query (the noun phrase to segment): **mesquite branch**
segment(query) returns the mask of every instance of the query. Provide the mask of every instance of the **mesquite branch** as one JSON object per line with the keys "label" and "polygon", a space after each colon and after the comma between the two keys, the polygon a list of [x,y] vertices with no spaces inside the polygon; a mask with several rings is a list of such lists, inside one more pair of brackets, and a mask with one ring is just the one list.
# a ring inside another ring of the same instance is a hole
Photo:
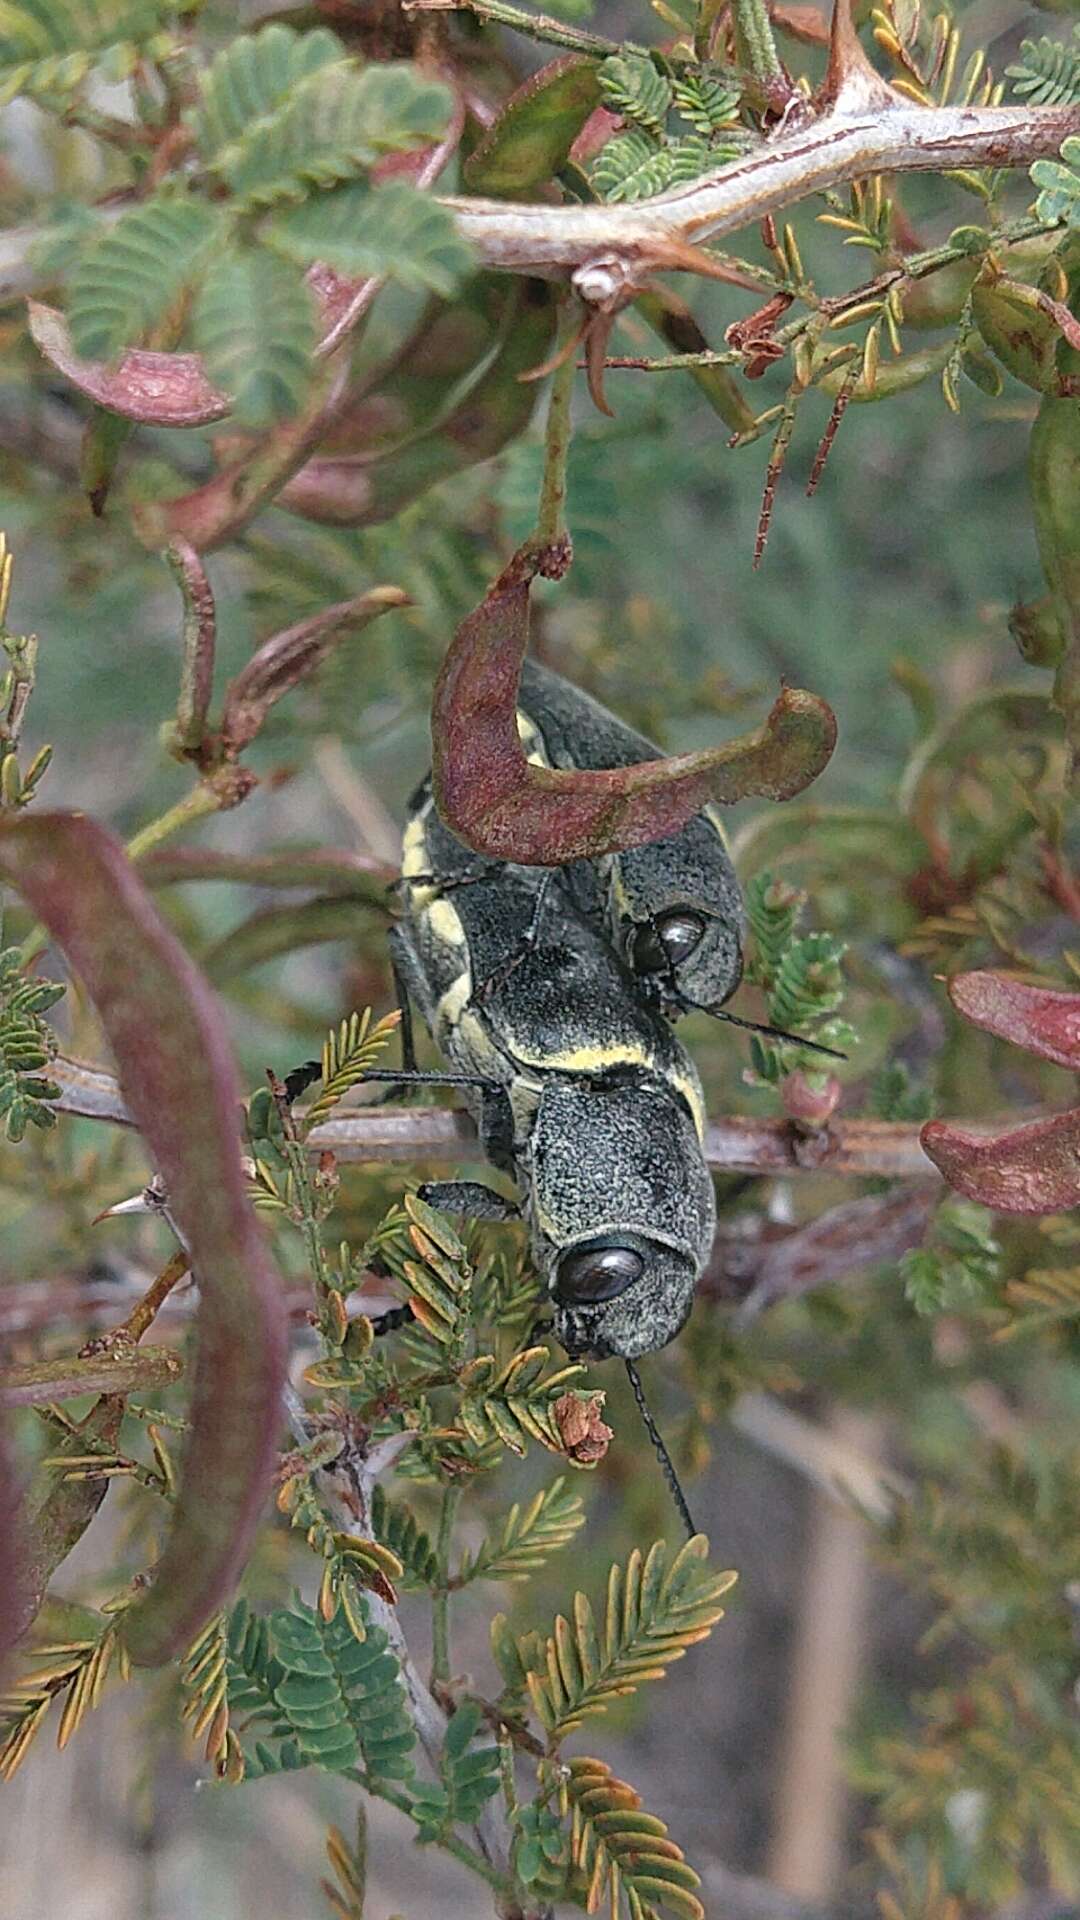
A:
{"label": "mesquite branch", "polygon": [[[723,1115],[708,1125],[705,1142],[707,1161],[715,1170],[771,1176],[801,1172],[928,1179],[935,1173],[919,1143],[918,1126],[859,1119],[833,1121],[821,1132],[802,1133],[786,1120]],[[476,1156],[476,1137],[466,1113],[446,1108],[379,1108],[341,1112],[311,1131],[304,1143],[313,1154],[330,1150],[341,1161],[391,1161],[415,1159],[456,1163]],[[50,1071],[62,1088],[59,1109],[116,1124],[131,1124],[114,1077],[102,1068],[62,1058],[51,1064]]]}
{"label": "mesquite branch", "polygon": [[445,200],[485,267],[523,273],[572,274],[605,253],[663,265],[657,243],[674,239],[698,242],[727,235],[804,198],[873,174],[952,170],[984,166],[1025,167],[1038,158],[1055,156],[1066,136],[1080,132],[1080,104],[1062,108],[966,107],[923,108],[910,102],[894,105],[890,90],[881,82],[888,103],[871,102],[859,112],[834,111],[687,185],[644,202],[601,206],[567,205],[559,207],[452,198]]}

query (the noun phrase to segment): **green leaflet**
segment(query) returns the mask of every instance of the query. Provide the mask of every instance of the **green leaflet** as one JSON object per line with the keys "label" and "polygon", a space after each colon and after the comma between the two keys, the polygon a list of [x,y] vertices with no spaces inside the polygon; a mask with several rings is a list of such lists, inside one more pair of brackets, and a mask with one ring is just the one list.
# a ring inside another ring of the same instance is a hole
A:
{"label": "green leaflet", "polygon": [[508,1581],[526,1579],[531,1572],[543,1564],[549,1555],[570,1542],[584,1523],[585,1517],[581,1496],[567,1490],[562,1476],[537,1493],[524,1509],[515,1502],[500,1529],[489,1536],[474,1557],[466,1556],[457,1576],[459,1583],[479,1578]]}
{"label": "green leaflet", "polygon": [[612,112],[659,137],[662,133],[672,100],[672,86],[650,59],[639,55],[612,55],[601,63],[598,77],[603,104]]}
{"label": "green leaflet", "polygon": [[32,97],[62,97],[74,91],[104,56],[109,56],[109,79],[123,79],[133,70],[140,48],[153,54],[171,44],[167,28],[181,16],[195,12],[202,0],[8,0],[0,12],[0,107],[22,92]]}
{"label": "green leaflet", "polygon": [[256,125],[285,104],[294,88],[327,66],[347,59],[346,50],[337,36],[325,28],[301,34],[283,25],[270,24],[257,33],[237,38],[217,56],[203,78],[199,105],[188,116],[202,157],[212,163],[231,146],[248,138]]}
{"label": "green leaflet", "polygon": [[[244,1746],[246,1778],[311,1764],[342,1773],[362,1765],[377,1780],[405,1780],[412,1774],[410,1755],[415,1740],[397,1662],[383,1630],[368,1624],[365,1641],[358,1642],[341,1611],[329,1622],[300,1602],[260,1619],[241,1601],[228,1617],[228,1700],[231,1713],[257,1726],[261,1737]],[[366,1604],[361,1596],[356,1604],[367,1619]]]}
{"label": "green leaflet", "polygon": [[439,1564],[428,1534],[423,1531],[411,1510],[387,1495],[378,1481],[371,1490],[371,1524],[376,1539],[395,1553],[404,1567],[403,1585],[407,1587],[431,1587],[440,1583]]}
{"label": "green leaflet", "polygon": [[56,1124],[56,1110],[52,1103],[59,1098],[60,1088],[48,1078],[47,1068],[56,1051],[55,1036],[41,1016],[65,994],[64,985],[24,975],[20,950],[16,947],[0,952],[0,1122],[9,1141],[21,1140],[28,1124],[43,1130]]}
{"label": "green leaflet", "polygon": [[123,214],[113,227],[94,239],[80,258],[72,280],[69,315],[73,341],[80,356],[88,360],[111,360],[123,346],[137,343],[164,318],[184,290],[196,276],[222,232],[222,216],[216,208],[194,199],[163,193]]}
{"label": "green leaflet", "polygon": [[[1048,221],[1064,220],[1072,228],[1080,227],[1080,176],[1075,169],[1080,165],[1080,139],[1071,135],[1062,144],[1061,161],[1045,160],[1036,161],[1030,170],[1033,183],[1041,189],[1035,205],[1038,218]],[[1080,67],[1080,49],[1076,59]]]}
{"label": "green leaflet", "polygon": [[435,1841],[439,1835],[457,1823],[474,1823],[487,1801],[499,1790],[499,1752],[496,1746],[473,1748],[472,1743],[480,1729],[482,1716],[479,1707],[474,1702],[465,1702],[457,1710],[448,1723],[439,1765],[440,1783],[416,1782],[413,1786],[413,1814],[419,1829],[417,1837],[421,1843]]}
{"label": "green leaflet", "polygon": [[366,183],[354,181],[282,209],[271,218],[263,234],[268,244],[305,268],[318,259],[348,277],[389,277],[406,288],[449,296],[472,265],[471,250],[458,234],[449,211],[404,181],[395,181],[369,189]]}
{"label": "green leaflet", "polygon": [[686,1863],[681,1849],[669,1839],[667,1826],[661,1819],[641,1811],[640,1796],[602,1761],[576,1756],[570,1763],[564,1787],[573,1812],[572,1861],[589,1885],[589,1906],[594,1912],[607,1893],[613,1916],[625,1911],[629,1920],[656,1920],[658,1907],[682,1920],[705,1920],[705,1909],[695,1895],[701,1879]]}
{"label": "green leaflet", "polygon": [[712,1574],[704,1564],[708,1543],[697,1535],[670,1559],[667,1543],[657,1542],[645,1557],[635,1548],[624,1568],[617,1564],[610,1569],[604,1618],[598,1623],[586,1595],[575,1595],[572,1623],[560,1614],[546,1643],[533,1633],[513,1641],[502,1615],[492,1622],[492,1650],[509,1687],[527,1689],[531,1704],[553,1747],[590,1713],[602,1711],[613,1697],[633,1692],[642,1681],[660,1677],[668,1664],[709,1633],[724,1611],[717,1603],[737,1577],[732,1573]]}
{"label": "green leaflet", "polygon": [[[1080,99],[1080,46],[1077,42],[1079,29],[1074,28],[1073,45],[1043,36],[1037,41],[1025,40],[1021,43],[1019,60],[1005,68],[1006,75],[1013,81],[1013,92],[1024,96],[1030,105],[1065,105]],[[1043,166],[1054,163],[1036,163]]]}
{"label": "green leaflet", "polygon": [[341,63],[323,66],[294,87],[277,111],[253,123],[247,131],[215,154],[212,164],[244,206],[258,208],[302,200],[313,188],[324,189],[354,178],[383,154],[437,140],[445,128],[452,102],[444,85],[425,79],[407,64],[386,64],[363,69]]}
{"label": "green leaflet", "polygon": [[316,336],[316,317],[311,297],[296,268],[265,248],[251,247],[226,251],[213,260],[196,300],[193,321],[195,344],[204,357],[210,377],[235,397],[235,418],[246,424],[262,427],[296,412],[306,393]]}

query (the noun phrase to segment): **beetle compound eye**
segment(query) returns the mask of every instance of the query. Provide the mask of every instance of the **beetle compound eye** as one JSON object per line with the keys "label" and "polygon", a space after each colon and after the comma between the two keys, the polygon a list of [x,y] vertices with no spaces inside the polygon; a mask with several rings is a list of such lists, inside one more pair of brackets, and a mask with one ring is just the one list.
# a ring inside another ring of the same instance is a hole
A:
{"label": "beetle compound eye", "polygon": [[574,1252],[566,1256],[559,1267],[555,1295],[560,1304],[569,1306],[594,1304],[610,1300],[625,1291],[644,1271],[644,1262],[640,1254],[627,1247],[608,1247]]}
{"label": "beetle compound eye", "polygon": [[705,920],[695,913],[677,912],[659,918],[656,923],[664,950],[670,963],[675,967],[698,945],[705,931]]}
{"label": "beetle compound eye", "polygon": [[635,971],[649,973],[677,968],[699,943],[705,930],[705,921],[699,914],[683,911],[675,911],[658,917],[639,929],[634,941],[633,954]]}

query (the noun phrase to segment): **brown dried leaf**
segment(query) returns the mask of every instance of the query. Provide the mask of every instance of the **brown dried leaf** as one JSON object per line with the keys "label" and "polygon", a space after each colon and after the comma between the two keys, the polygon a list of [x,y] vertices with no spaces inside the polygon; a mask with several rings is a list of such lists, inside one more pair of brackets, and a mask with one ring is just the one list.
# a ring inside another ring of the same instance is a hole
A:
{"label": "brown dried leaf", "polygon": [[275,702],[312,674],[340,642],[356,633],[387,611],[410,604],[409,595],[396,586],[379,586],[351,600],[338,603],[266,640],[226,689],[221,734],[225,754],[233,758],[255,737]]}
{"label": "brown dried leaf", "polygon": [[553,1403],[551,1413],[568,1457],[580,1464],[594,1464],[604,1457],[613,1437],[613,1430],[602,1420],[601,1411],[605,1398],[603,1391],[586,1394],[566,1392]]}

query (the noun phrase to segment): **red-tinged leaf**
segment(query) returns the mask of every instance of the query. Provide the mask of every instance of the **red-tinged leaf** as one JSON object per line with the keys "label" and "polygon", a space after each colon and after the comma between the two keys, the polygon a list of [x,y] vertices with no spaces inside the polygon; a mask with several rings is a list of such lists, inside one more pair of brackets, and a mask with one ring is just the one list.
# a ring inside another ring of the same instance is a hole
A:
{"label": "red-tinged leaf", "polygon": [[296,685],[312,674],[341,641],[357,633],[385,612],[410,604],[409,596],[397,586],[379,586],[351,600],[338,603],[266,640],[226,689],[221,734],[223,747],[230,757],[242,751],[258,733],[273,705]]}
{"label": "red-tinged leaf", "polygon": [[230,1591],[244,1563],[273,1466],[284,1365],[285,1326],[279,1281],[244,1188],[238,1122],[240,1091],[224,1024],[211,990],[162,920],[119,844],[102,827],[79,815],[42,814],[0,827],[0,871],[45,923],[87,988],[115,1054],[123,1095],[169,1192],[171,1207],[200,1282],[198,1358],[190,1412],[192,1424],[173,1524],[148,1591],[125,1616],[125,1635],[136,1662],[157,1665],[186,1645]]}
{"label": "red-tinged leaf", "polygon": [[949,1185],[969,1198],[999,1212],[1027,1214],[1055,1213],[1080,1205],[1080,1109],[1075,1109],[992,1137],[972,1135],[943,1121],[930,1121],[921,1129],[920,1142]]}
{"label": "red-tinged leaf", "polygon": [[1074,1071],[1080,1071],[1080,993],[1044,988],[1026,984],[1000,972],[972,971],[954,975],[948,982],[949,997],[958,1011],[973,1024],[1037,1056]]}
{"label": "red-tinged leaf", "polygon": [[528,865],[554,865],[644,844],[676,834],[709,800],[730,804],[751,794],[784,800],[803,790],[826,765],[835,744],[837,723],[827,703],[806,691],[784,688],[763,726],[717,748],[606,770],[553,770],[528,763],[516,726],[518,679],[528,641],[529,585],[539,563],[523,550],[456,632],[436,684],[432,715],[434,789],[440,813],[451,830],[479,853]]}
{"label": "red-tinged leaf", "polygon": [[116,366],[83,360],[75,353],[65,318],[54,309],[33,301],[28,302],[30,334],[42,355],[84,395],[109,412],[138,423],[177,428],[204,426],[220,420],[230,412],[232,400],[210,383],[199,356],[189,353],[167,353],[130,348],[122,354]]}
{"label": "red-tinged leaf", "polygon": [[317,448],[333,419],[347,385],[348,369],[343,360],[326,366],[316,375],[307,401],[301,413],[258,436],[253,446],[238,460],[230,464],[202,486],[172,501],[140,501],[133,514],[136,532],[148,547],[159,548],[179,539],[187,541],[199,552],[206,552],[237,536],[274,497]]}
{"label": "red-tinged leaf", "polygon": [[467,161],[464,170],[465,183],[471,192],[513,197],[529,193],[551,178],[567,155],[601,98],[596,61],[587,55],[568,54],[555,59],[525,81],[510,98]]}
{"label": "red-tinged leaf", "polygon": [[[308,462],[280,493],[277,504],[299,517],[337,525],[372,525],[386,520],[442,479],[492,456],[525,429],[534,409],[538,389],[520,378],[546,354],[554,334],[556,305],[552,288],[528,281],[515,294],[503,321],[503,338],[492,358],[486,339],[482,350],[491,362],[478,380],[467,381],[465,395],[457,404],[440,404],[443,395],[432,391],[442,360],[448,399],[467,368],[458,364],[442,311],[420,342],[415,359],[399,368],[397,394],[392,383],[377,394],[391,410],[413,401],[412,430],[399,433],[400,443],[384,451],[372,446],[372,412],[343,416],[335,425],[335,451]],[[438,421],[434,428],[423,426],[424,419]],[[345,428],[353,426],[352,443]]]}

